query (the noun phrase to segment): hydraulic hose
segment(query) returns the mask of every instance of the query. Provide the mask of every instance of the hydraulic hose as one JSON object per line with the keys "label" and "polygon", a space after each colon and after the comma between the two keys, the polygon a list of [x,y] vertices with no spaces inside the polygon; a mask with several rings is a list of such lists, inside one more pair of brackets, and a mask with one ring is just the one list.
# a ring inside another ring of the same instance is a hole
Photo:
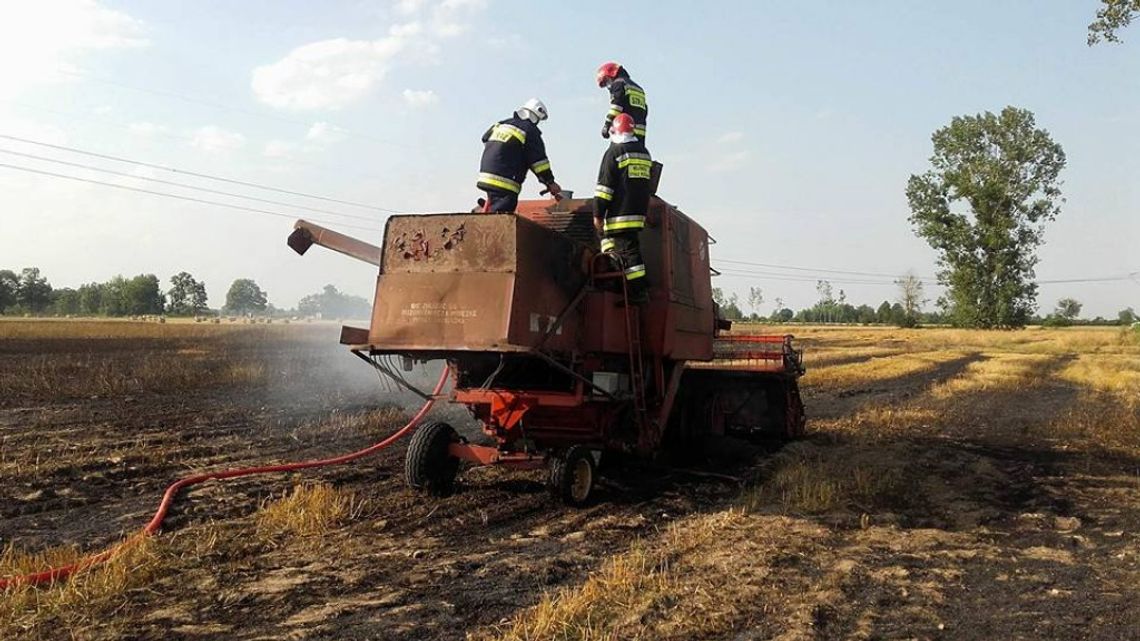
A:
{"label": "hydraulic hose", "polygon": [[167,487],[157,510],[151,520],[140,531],[121,542],[105,550],[82,558],[74,563],[29,574],[0,578],[0,590],[22,585],[34,585],[62,580],[73,574],[110,559],[159,530],[176,496],[182,489],[211,480],[221,480],[268,473],[287,472],[343,464],[371,455],[384,449],[413,430],[434,404],[436,396],[441,393],[449,374],[449,369],[445,366],[431,396],[414,416],[401,428],[382,440],[361,450],[330,458],[202,473],[178,479]]}

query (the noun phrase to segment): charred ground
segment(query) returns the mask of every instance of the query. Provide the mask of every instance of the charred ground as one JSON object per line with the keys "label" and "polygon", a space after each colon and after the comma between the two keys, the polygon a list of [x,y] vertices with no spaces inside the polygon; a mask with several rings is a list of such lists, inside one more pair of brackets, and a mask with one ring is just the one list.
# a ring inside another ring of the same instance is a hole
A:
{"label": "charred ground", "polygon": [[[811,436],[776,452],[751,450],[688,470],[635,467],[610,475],[597,504],[582,510],[564,508],[548,496],[538,476],[483,469],[465,472],[457,494],[437,501],[412,494],[401,483],[403,445],[356,465],[293,476],[283,475],[207,484],[189,492],[174,510],[163,534],[100,581],[0,595],[0,633],[7,638],[448,639],[479,638],[1125,638],[1140,625],[1140,350],[1132,336],[1114,331],[1028,331],[1017,333],[801,329],[809,354],[804,384]],[[326,455],[367,445],[401,424],[410,401],[384,392],[369,369],[335,346],[335,326],[2,322],[0,331],[0,542],[12,546],[0,565],[6,571],[35,562],[25,553],[74,545],[96,550],[144,524],[168,481],[187,472]]]}

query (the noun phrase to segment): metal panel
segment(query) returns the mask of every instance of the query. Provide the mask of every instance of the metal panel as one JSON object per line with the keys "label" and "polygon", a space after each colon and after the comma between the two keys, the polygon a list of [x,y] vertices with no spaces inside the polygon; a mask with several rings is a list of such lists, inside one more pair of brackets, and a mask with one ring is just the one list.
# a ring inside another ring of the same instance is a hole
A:
{"label": "metal panel", "polygon": [[516,268],[516,217],[509,214],[432,214],[391,216],[386,226],[381,271],[387,273],[493,272],[513,272]]}
{"label": "metal panel", "polygon": [[514,273],[401,273],[381,274],[378,278],[369,342],[375,348],[385,350],[490,350],[507,349],[507,337],[515,279]]}

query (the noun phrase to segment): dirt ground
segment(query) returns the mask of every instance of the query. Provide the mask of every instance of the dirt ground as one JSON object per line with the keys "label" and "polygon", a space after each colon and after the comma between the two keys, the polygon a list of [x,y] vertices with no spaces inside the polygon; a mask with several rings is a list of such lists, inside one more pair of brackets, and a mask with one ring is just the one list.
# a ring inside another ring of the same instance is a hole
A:
{"label": "dirt ground", "polygon": [[[810,436],[777,450],[738,447],[688,469],[636,466],[611,473],[592,507],[564,508],[547,494],[539,475],[480,468],[463,472],[457,494],[432,500],[406,490],[402,480],[403,443],[358,464],[306,473],[212,482],[184,493],[138,571],[110,589],[68,597],[61,587],[0,594],[0,638],[101,639],[320,639],[609,638],[680,639],[1140,639],[1140,343],[1122,330],[1029,330],[1013,333],[797,327],[808,354],[803,386]],[[329,325],[253,326],[67,322],[43,324],[3,321],[0,335],[0,546],[9,546],[8,559],[59,545],[98,551],[145,524],[169,481],[192,472],[329,455],[363,447],[399,426],[417,403],[383,388],[370,368],[336,346],[337,328]],[[328,486],[350,506],[314,531],[268,527],[267,513],[295,487]],[[460,424],[463,414],[445,407],[436,414]],[[417,374],[430,388],[431,371]]]}

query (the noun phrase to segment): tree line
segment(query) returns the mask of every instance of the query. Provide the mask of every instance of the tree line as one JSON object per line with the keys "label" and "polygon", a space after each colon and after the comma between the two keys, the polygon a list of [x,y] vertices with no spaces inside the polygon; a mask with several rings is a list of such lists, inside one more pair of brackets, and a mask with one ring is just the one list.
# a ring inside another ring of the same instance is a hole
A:
{"label": "tree line", "polygon": [[210,307],[204,282],[183,271],[171,276],[169,288],[163,289],[161,282],[155,274],[142,274],[129,278],[120,275],[103,282],[91,282],[75,288],[54,288],[37,267],[26,267],[19,271],[0,269],[0,315],[124,317],[154,315],[179,316],[201,316],[222,314],[248,316],[270,316],[297,315],[330,318],[368,318],[371,310],[371,303],[363,298],[342,293],[333,285],[326,285],[321,292],[304,297],[295,309],[278,309],[269,302],[268,295],[252,278],[235,279],[227,291],[224,304],[218,310]]}

